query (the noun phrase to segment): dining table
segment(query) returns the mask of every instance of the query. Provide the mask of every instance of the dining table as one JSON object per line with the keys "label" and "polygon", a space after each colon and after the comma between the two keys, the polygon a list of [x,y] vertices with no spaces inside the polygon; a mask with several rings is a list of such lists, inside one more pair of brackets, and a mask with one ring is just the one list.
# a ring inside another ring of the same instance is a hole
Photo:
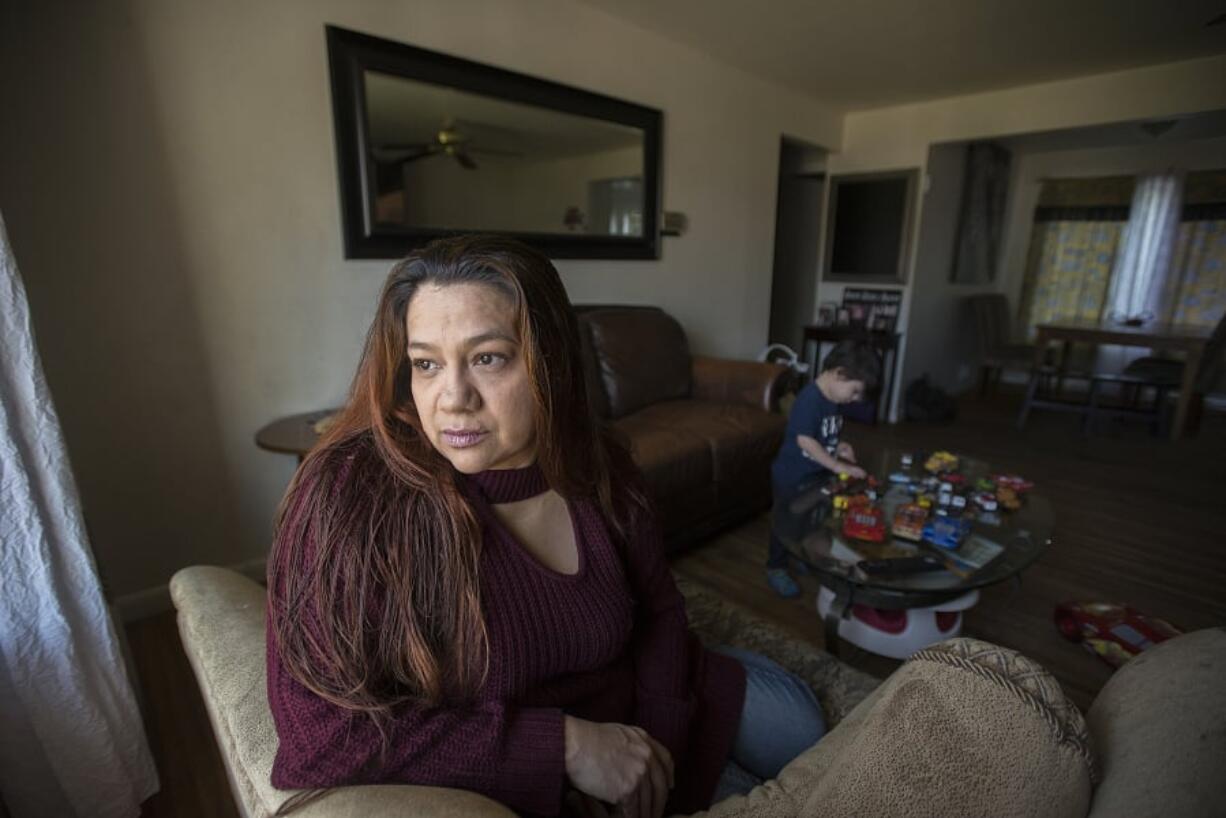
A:
{"label": "dining table", "polygon": [[1154,321],[1136,324],[1103,318],[1098,320],[1086,319],[1041,323],[1036,326],[1035,367],[1037,371],[1043,367],[1045,353],[1050,343],[1057,342],[1061,344],[1057,364],[1060,373],[1066,372],[1072,343],[1084,343],[1092,345],[1114,345],[1178,351],[1184,354],[1184,366],[1170,435],[1172,440],[1178,440],[1184,432],[1205,350],[1213,331],[1213,327]]}

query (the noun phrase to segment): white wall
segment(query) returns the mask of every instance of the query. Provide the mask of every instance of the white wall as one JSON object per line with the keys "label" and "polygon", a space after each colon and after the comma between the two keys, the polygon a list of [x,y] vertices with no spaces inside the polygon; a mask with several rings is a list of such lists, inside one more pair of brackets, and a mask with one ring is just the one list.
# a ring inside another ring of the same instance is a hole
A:
{"label": "white wall", "polygon": [[[989,92],[849,113],[845,119],[843,150],[830,155],[826,164],[831,174],[925,168],[931,145],[1000,137],[1106,123],[1167,117],[1226,108],[1226,55],[1208,58]],[[908,332],[911,322],[916,242],[911,243],[899,330]],[[843,283],[821,282],[814,303],[842,300]],[[922,184],[913,232],[918,235],[927,213],[926,184]],[[897,415],[897,397],[905,386],[901,377],[894,395],[894,410]],[[904,359],[909,338],[904,338]],[[1004,287],[1000,277],[996,288]]]}
{"label": "white wall", "polygon": [[970,295],[994,291],[995,283],[973,284],[953,283],[951,275],[965,170],[966,148],[964,144],[936,145],[931,149],[926,165],[930,183],[926,196],[926,216],[918,233],[909,322],[917,330],[909,337],[900,377],[904,384],[926,373],[930,375],[933,383],[952,393],[963,391],[973,385],[979,358],[978,340],[966,299]]}
{"label": "white wall", "polygon": [[337,404],[347,388],[388,262],[347,262],[343,258],[323,25],[331,23],[551,79],[663,110],[663,204],[690,216],[687,235],[665,240],[662,260],[651,262],[563,262],[558,265],[574,301],[658,303],[680,318],[698,352],[738,356],[755,354],[766,338],[779,143],[782,132],[834,149],[841,138],[841,117],[821,105],[583,5],[559,0],[422,0],[418,2],[114,0],[106,3],[5,3],[0,10],[0,90],[6,121],[0,132],[0,202],[29,292],[40,348],[65,431],[102,574],[113,595],[163,584],[176,568],[193,563],[234,563],[265,554],[273,510],[294,467],[292,457],[256,450],[253,433],[274,417]]}

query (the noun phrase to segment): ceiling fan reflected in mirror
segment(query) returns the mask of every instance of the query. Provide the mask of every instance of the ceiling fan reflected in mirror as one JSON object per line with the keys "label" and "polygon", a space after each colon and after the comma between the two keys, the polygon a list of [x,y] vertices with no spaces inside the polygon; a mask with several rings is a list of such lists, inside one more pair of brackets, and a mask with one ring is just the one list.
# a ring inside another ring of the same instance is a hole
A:
{"label": "ceiling fan reflected in mirror", "polygon": [[473,155],[509,157],[523,156],[520,152],[480,147],[474,144],[473,132],[492,129],[484,126],[466,124],[462,126],[456,119],[448,118],[442,124],[432,141],[417,143],[385,143],[375,146],[373,151],[375,159],[382,163],[389,163],[402,166],[408,163],[435,156],[451,156],[465,169],[474,170],[479,167]]}

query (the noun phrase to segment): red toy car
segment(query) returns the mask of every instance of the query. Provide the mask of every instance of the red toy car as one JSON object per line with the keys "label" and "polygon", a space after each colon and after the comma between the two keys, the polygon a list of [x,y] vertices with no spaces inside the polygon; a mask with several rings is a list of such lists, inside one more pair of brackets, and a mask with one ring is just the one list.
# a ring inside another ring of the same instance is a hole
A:
{"label": "red toy car", "polygon": [[843,534],[850,538],[876,542],[884,541],[886,534],[886,528],[884,520],[884,514],[880,508],[867,505],[854,505],[848,509],[843,521]]}
{"label": "red toy car", "polygon": [[1148,616],[1128,606],[1110,603],[1086,602],[1067,602],[1057,606],[1054,617],[1055,624],[1064,636],[1074,642],[1080,642],[1089,650],[1113,666],[1118,667],[1147,648],[1178,635],[1183,632],[1164,620]]}
{"label": "red toy car", "polygon": [[1008,488],[1019,494],[1021,494],[1033,488],[1033,482],[1026,480],[1020,476],[1016,475],[997,474],[992,476],[992,480],[996,483],[997,488]]}

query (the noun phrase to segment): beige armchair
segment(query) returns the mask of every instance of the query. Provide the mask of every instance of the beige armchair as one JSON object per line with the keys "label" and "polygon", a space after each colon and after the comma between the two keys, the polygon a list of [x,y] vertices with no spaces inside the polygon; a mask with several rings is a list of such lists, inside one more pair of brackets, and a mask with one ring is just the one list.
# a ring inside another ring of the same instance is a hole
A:
{"label": "beige armchair", "polygon": [[[727,798],[709,810],[714,818],[860,815],[1025,815],[1062,816],[1221,815],[1215,775],[1226,768],[1226,702],[1220,681],[1226,677],[1226,629],[1202,630],[1154,648],[1116,674],[1100,694],[1086,721],[1041,667],[1013,651],[969,639],[952,640],[922,651],[882,684],[695,583],[679,580],[693,628],[707,643],[735,645],[764,653],[807,680],[817,692],[832,732],[748,796]],[[201,689],[240,813],[248,818],[265,818],[290,805],[301,818],[409,816],[510,816],[510,810],[479,795],[463,791],[407,785],[359,786],[335,789],[320,795],[276,790],[268,784],[277,741],[265,689],[264,588],[231,570],[201,566],[181,570],[170,582],[183,643]],[[1091,783],[1096,763],[1104,775],[1091,804]]]}

